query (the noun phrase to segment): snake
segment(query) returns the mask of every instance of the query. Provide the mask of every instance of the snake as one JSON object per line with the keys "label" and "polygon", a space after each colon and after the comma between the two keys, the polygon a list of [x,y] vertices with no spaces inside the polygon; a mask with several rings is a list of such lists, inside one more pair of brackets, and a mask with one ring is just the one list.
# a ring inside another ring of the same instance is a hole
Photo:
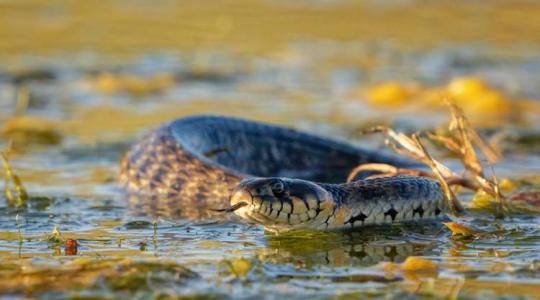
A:
{"label": "snake", "polygon": [[418,163],[390,155],[380,151],[365,149],[352,144],[287,127],[238,118],[213,115],[194,115],[170,121],[151,131],[139,140],[127,153],[122,160],[120,170],[120,183],[132,200],[155,210],[182,217],[211,218],[219,211],[231,212],[247,223],[261,225],[268,231],[277,233],[298,230],[332,230],[351,229],[370,225],[399,224],[405,222],[418,222],[443,218],[449,210],[440,183],[430,178],[410,175],[378,176],[371,174],[361,174],[349,182],[345,180],[353,168],[363,163],[383,163],[401,167],[418,167]]}

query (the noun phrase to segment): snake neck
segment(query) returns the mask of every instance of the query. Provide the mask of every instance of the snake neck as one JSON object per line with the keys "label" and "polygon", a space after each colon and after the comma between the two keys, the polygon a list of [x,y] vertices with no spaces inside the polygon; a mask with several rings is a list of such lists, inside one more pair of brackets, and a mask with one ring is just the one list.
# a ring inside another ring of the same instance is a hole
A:
{"label": "snake neck", "polygon": [[328,192],[335,204],[334,217],[333,227],[353,227],[374,224],[378,224],[437,218],[443,217],[448,210],[444,196],[438,182],[428,178],[409,176],[397,176],[364,180],[343,184],[320,184],[319,186]]}
{"label": "snake neck", "polygon": [[429,198],[438,199],[442,197],[441,190],[439,183],[435,180],[423,177],[402,175],[391,177],[385,177],[355,181],[350,183],[336,184],[326,184],[322,183],[318,185],[327,191],[332,195],[334,201],[339,204],[346,205],[353,204],[360,202],[372,201],[386,199],[389,201],[403,201],[411,199],[424,198]]}
{"label": "snake neck", "polygon": [[332,201],[338,206],[346,204],[350,202],[352,197],[353,197],[354,193],[351,189],[350,184],[335,184],[317,183],[317,185],[323,189],[328,192],[331,197],[331,201]]}

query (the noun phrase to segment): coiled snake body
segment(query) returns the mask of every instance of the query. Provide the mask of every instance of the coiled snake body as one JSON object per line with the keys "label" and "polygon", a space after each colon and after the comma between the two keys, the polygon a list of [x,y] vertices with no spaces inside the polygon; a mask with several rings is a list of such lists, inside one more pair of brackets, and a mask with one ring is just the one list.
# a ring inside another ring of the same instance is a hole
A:
{"label": "coiled snake body", "polygon": [[[120,180],[130,195],[136,195],[137,203],[171,215],[203,217],[212,216],[210,209],[228,206],[239,216],[249,222],[263,225],[267,230],[279,232],[297,229],[335,229],[438,218],[444,216],[447,210],[442,190],[437,182],[427,178],[412,176],[400,176],[371,179],[361,179],[348,183],[342,183],[353,168],[362,163],[387,163],[402,167],[413,166],[413,163],[287,128],[234,118],[211,116],[193,116],[167,123],[146,136],[130,150],[122,162]],[[145,197],[150,197],[150,201],[140,201]]]}

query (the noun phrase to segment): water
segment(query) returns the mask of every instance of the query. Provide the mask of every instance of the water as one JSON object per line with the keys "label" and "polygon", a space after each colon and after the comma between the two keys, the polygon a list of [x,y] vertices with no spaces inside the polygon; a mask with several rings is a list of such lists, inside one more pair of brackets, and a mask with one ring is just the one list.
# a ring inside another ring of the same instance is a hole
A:
{"label": "water", "polygon": [[[307,232],[277,236],[265,232],[259,227],[240,223],[166,219],[134,214],[123,199],[116,183],[120,158],[138,138],[161,123],[182,116],[203,113],[224,114],[277,123],[389,152],[378,137],[360,136],[361,129],[381,123],[409,132],[441,128],[449,118],[445,107],[429,104],[433,93],[442,93],[454,78],[478,78],[503,96],[496,109],[464,105],[467,113],[484,134],[496,141],[498,133],[505,159],[495,165],[497,176],[538,186],[540,168],[538,102],[540,98],[539,47],[532,24],[538,4],[460,4],[450,8],[443,4],[406,1],[395,4],[384,1],[352,3],[321,1],[295,4],[271,1],[251,3],[229,2],[214,9],[208,4],[193,4],[190,11],[168,0],[150,5],[136,2],[110,1],[96,6],[76,5],[59,1],[43,6],[31,1],[24,5],[8,2],[1,4],[4,39],[0,46],[4,63],[0,69],[0,118],[3,127],[0,147],[6,150],[11,139],[10,162],[23,181],[31,197],[26,208],[9,207],[5,197],[0,198],[0,293],[7,298],[28,297],[63,298],[102,297],[171,298],[185,296],[208,298],[409,298],[436,297],[533,299],[540,297],[540,221],[537,215],[514,215],[498,221],[488,212],[475,213],[457,220],[489,233],[476,238],[455,238],[443,225],[367,228],[353,232]],[[402,103],[381,106],[368,100],[371,86],[389,81],[412,85],[415,94]],[[438,263],[437,273],[417,276],[392,271],[388,262],[400,263],[415,255]],[[475,29],[463,30],[463,19],[454,17],[471,12],[484,17],[500,14],[509,25],[509,29],[487,18],[470,20]],[[63,238],[77,239],[77,255],[66,255],[66,248],[49,236],[56,226]],[[422,27],[425,14],[439,18],[446,29]],[[23,114],[35,121],[27,127],[13,121]],[[400,17],[402,28],[396,28],[390,20]],[[103,10],[123,20],[103,18]],[[459,198],[468,203],[473,195],[465,193]],[[263,27],[255,20],[266,17]],[[302,23],[291,16],[304,16]]]}

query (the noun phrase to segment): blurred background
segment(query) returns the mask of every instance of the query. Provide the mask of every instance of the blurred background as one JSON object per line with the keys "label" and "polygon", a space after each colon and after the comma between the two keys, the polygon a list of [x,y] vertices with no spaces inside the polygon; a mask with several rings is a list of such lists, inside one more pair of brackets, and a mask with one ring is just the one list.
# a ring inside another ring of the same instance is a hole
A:
{"label": "blurred background", "polygon": [[[515,141],[538,154],[540,79],[540,19],[540,4],[536,1],[293,1],[264,0],[250,1],[182,1],[162,0],[50,1],[0,1],[0,135],[18,151],[49,144],[65,148],[93,145],[118,146],[112,152],[119,153],[136,137],[161,123],[181,116],[199,113],[218,113],[279,123],[358,142],[359,129],[376,124],[384,124],[407,130],[434,129],[448,120],[447,108],[440,104],[444,98],[454,99],[478,127],[497,129],[496,141]],[[526,171],[531,164],[528,157],[523,165]],[[511,144],[513,152],[523,149]]]}
{"label": "blurred background", "polygon": [[[151,226],[127,226],[131,220],[115,186],[120,157],[138,137],[166,121],[190,114],[214,113],[278,123],[373,148],[384,148],[380,139],[360,136],[361,129],[382,123],[410,133],[419,130],[442,130],[449,118],[448,108],[441,104],[446,97],[458,102],[472,122],[506,157],[495,166],[498,176],[539,180],[540,155],[540,1],[523,1],[335,0],[210,0],[188,1],[162,0],[111,0],[89,1],[57,0],[0,0],[0,145],[31,195],[30,210],[21,215],[0,201],[0,260],[21,256],[31,260],[38,256],[52,265],[59,250],[37,238],[55,226],[82,240],[83,252],[101,257],[140,256],[148,250],[140,245],[152,234]],[[213,264],[199,261],[217,259],[232,249],[248,256],[252,248],[276,259],[271,266],[264,265],[262,282],[283,270],[295,273],[297,261],[310,261],[309,268],[359,266],[348,247],[362,242],[337,239],[315,254],[282,248],[280,241],[267,243],[258,229],[246,229],[246,236],[225,237],[222,229],[202,227],[192,232],[159,222],[161,244],[155,244],[154,254],[177,258],[203,274],[215,275]],[[449,245],[434,250],[423,246],[402,255],[447,255]],[[538,232],[527,232],[529,240],[523,251],[538,248]],[[15,233],[20,223],[29,242],[20,243]],[[525,296],[539,285],[531,285],[515,292]],[[263,287],[246,287],[248,295],[258,295]],[[201,237],[210,235],[210,244],[199,244]],[[472,257],[485,250],[466,250]],[[379,245],[367,252],[387,251]],[[204,258],[195,251],[201,248],[207,249]],[[509,249],[514,249],[516,241],[509,239]],[[330,261],[324,251],[335,251]],[[185,243],[180,246],[171,241],[182,239]],[[198,293],[208,286],[193,287]],[[126,235],[123,247],[119,235]],[[10,284],[0,280],[0,287]],[[18,261],[22,265],[36,262]]]}

